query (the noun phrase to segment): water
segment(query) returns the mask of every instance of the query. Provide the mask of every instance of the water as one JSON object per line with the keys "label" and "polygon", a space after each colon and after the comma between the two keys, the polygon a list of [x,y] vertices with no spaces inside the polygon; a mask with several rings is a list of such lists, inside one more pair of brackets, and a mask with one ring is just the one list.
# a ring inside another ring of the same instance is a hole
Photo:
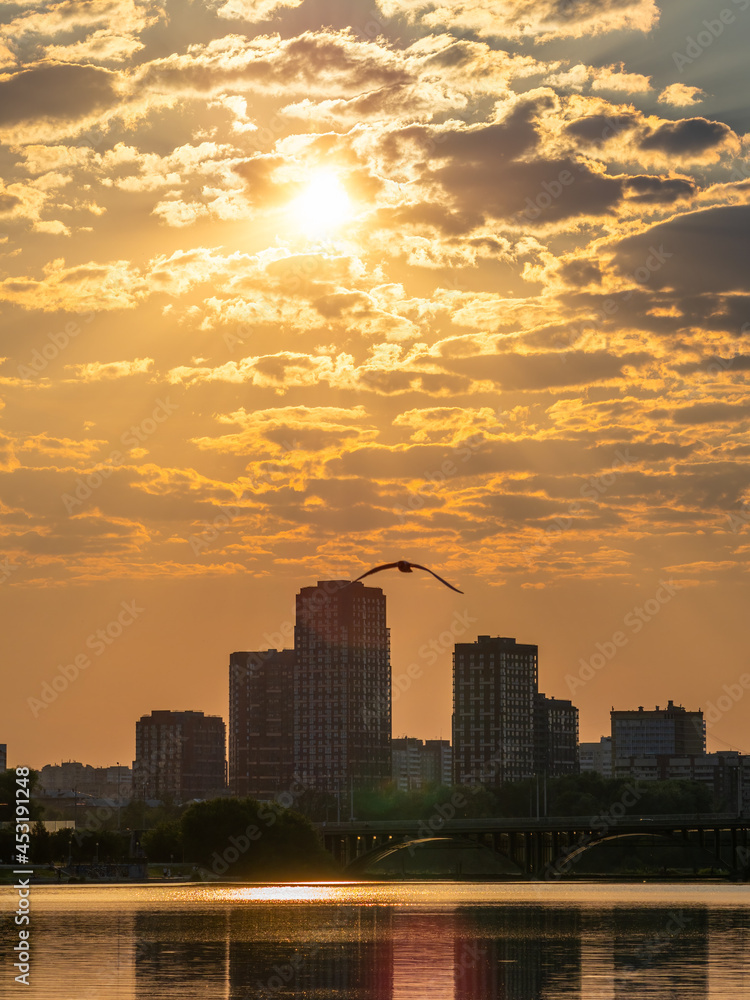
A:
{"label": "water", "polygon": [[[541,1000],[620,1000],[750,1000],[750,926],[747,885],[553,883],[443,884],[338,883],[289,886],[192,885],[116,886],[37,886],[32,889],[31,987],[15,984],[12,951],[17,929],[6,915],[2,925],[0,995],[42,1000],[177,1000],[260,1000],[295,997],[310,1000]],[[12,888],[0,889],[4,915],[16,907]]]}

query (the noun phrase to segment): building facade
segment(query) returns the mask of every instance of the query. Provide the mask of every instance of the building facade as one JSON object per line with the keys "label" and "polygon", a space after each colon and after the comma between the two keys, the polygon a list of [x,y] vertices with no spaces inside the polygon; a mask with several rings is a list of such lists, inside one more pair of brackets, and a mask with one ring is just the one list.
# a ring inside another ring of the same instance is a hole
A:
{"label": "building facade", "polygon": [[392,760],[392,773],[393,781],[401,791],[419,790],[429,784],[450,785],[452,781],[452,750],[449,740],[431,740],[423,741],[417,738],[401,737],[391,740]]}
{"label": "building facade", "polygon": [[608,778],[613,777],[612,756],[612,737],[601,737],[599,742],[584,742],[579,744],[579,767],[581,773],[590,772],[596,772]]}
{"label": "building facade", "polygon": [[702,711],[688,711],[681,706],[675,706],[670,699],[666,708],[644,711],[643,707],[633,710],[611,710],[612,760],[619,758],[654,755],[704,755],[706,747],[706,729]]}
{"label": "building facade", "polygon": [[451,785],[453,770],[453,753],[451,743],[447,740],[438,739],[436,740],[426,740],[422,754],[422,765],[424,778],[426,783],[435,783],[446,786]]}
{"label": "building facade", "polygon": [[67,761],[60,764],[42,766],[39,776],[39,786],[46,794],[79,793],[97,798],[107,798],[121,801],[130,799],[132,792],[132,769],[124,765],[115,765],[108,767],[96,767],[73,761]]}
{"label": "building facade", "polygon": [[296,599],[293,743],[294,771],[298,781],[306,787],[329,793],[346,794],[354,787],[372,787],[391,778],[391,683],[389,630],[386,625],[386,600],[382,590],[343,580],[328,580],[302,589]]}
{"label": "building facade", "polygon": [[538,685],[538,646],[517,643],[514,638],[480,635],[474,643],[460,643],[455,646],[453,676],[453,728],[454,782],[458,784],[500,784],[533,776],[535,764],[534,708]]}
{"label": "building facade", "polygon": [[750,756],[734,751],[723,751],[709,754],[689,755],[657,755],[621,757],[614,760],[614,777],[641,781],[684,780],[702,783],[708,787],[712,796],[713,809],[718,812],[743,812],[747,815],[750,810]]}
{"label": "building facade", "polygon": [[230,655],[229,678],[229,786],[232,795],[271,799],[289,787],[293,774],[294,669],[295,651],[270,649],[265,651],[235,652]]}
{"label": "building facade", "polygon": [[205,716],[202,712],[190,711],[179,712],[159,710],[143,716],[136,723],[136,753],[133,765],[133,778],[135,797],[141,799],[171,800],[177,802],[216,797],[226,792],[225,722],[219,716]]}
{"label": "building facade", "polygon": [[569,700],[556,699],[540,693],[535,696],[535,716],[534,720],[535,740],[535,774],[557,777],[579,773],[578,737],[579,729],[579,713]]}

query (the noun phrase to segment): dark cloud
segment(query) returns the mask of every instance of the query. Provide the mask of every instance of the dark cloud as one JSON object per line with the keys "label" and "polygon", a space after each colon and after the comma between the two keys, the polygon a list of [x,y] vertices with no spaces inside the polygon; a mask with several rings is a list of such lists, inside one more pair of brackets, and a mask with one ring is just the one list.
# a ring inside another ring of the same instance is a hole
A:
{"label": "dark cloud", "polygon": [[708,292],[750,290],[750,279],[747,263],[750,258],[750,205],[737,205],[712,208],[683,215],[652,227],[637,235],[626,238],[617,244],[612,264],[618,272],[633,274],[641,272],[648,289],[670,289],[691,295]]}
{"label": "dark cloud", "polygon": [[113,105],[118,99],[116,91],[116,75],[108,70],[96,67],[62,64],[52,64],[25,70],[0,83],[0,124],[9,125],[35,119],[47,119],[72,120]]}
{"label": "dark cloud", "polygon": [[357,315],[374,312],[370,301],[362,292],[352,291],[354,292],[340,292],[318,298],[312,303],[319,313],[327,319],[340,318],[347,312],[356,311]]}
{"label": "dark cloud", "polygon": [[0,195],[0,212],[6,213],[10,211],[21,203],[21,199],[16,196],[3,191]]}
{"label": "dark cloud", "polygon": [[480,210],[463,212],[453,211],[444,205],[428,202],[394,208],[385,208],[378,211],[375,217],[375,224],[389,229],[394,226],[426,227],[437,230],[447,236],[458,236],[469,231],[482,222],[483,216]]}
{"label": "dark cloud", "polygon": [[701,154],[709,150],[720,147],[732,141],[738,142],[736,134],[726,124],[699,117],[671,122],[665,122],[641,138],[639,148],[645,151],[658,151],[677,156]]}
{"label": "dark cloud", "polygon": [[684,178],[666,178],[644,175],[640,175],[627,179],[625,188],[629,196],[629,200],[644,203],[663,203],[668,204],[677,200],[692,197],[698,189],[697,182]]}
{"label": "dark cloud", "polygon": [[474,379],[494,381],[505,389],[537,391],[555,387],[579,385],[623,377],[625,367],[641,367],[651,359],[645,352],[618,357],[606,351],[589,352],[569,351],[567,352],[530,355],[511,354],[485,355],[469,358],[454,359],[446,364],[452,370],[471,375]]}
{"label": "dark cloud", "polygon": [[317,427],[307,427],[291,426],[281,424],[273,428],[263,431],[263,436],[269,441],[287,448],[303,449],[307,451],[320,451],[340,443],[345,439],[357,437],[359,432],[353,428],[343,428],[329,429]]}
{"label": "dark cloud", "polygon": [[544,108],[550,107],[552,102],[548,97],[532,101],[521,102],[502,122],[482,127],[448,132],[440,134],[440,143],[435,153],[436,158],[457,160],[470,167],[480,167],[490,162],[513,160],[537,147],[539,136],[533,120],[534,115]]}
{"label": "dark cloud", "polygon": [[261,155],[237,164],[233,168],[234,172],[245,181],[249,200],[255,205],[269,206],[283,204],[299,189],[299,185],[288,183],[280,183],[273,180],[274,171],[286,162],[282,156],[265,156]]}
{"label": "dark cloud", "polygon": [[[446,234],[458,234],[462,225],[475,226],[482,218],[513,219],[536,227],[575,217],[611,214],[624,199],[646,203],[669,203],[694,195],[697,183],[685,178],[608,176],[572,158],[546,159],[540,156],[532,157],[539,141],[534,118],[548,103],[542,99],[519,104],[503,122],[479,128],[467,128],[434,135],[435,148],[429,149],[427,130],[405,130],[402,139],[391,137],[391,155],[396,155],[401,144],[421,147],[438,165],[428,169],[428,175],[442,186],[452,200],[452,207],[433,204],[401,210],[407,221],[430,222]],[[576,129],[581,136],[602,136],[610,120],[603,116],[593,116],[568,126],[569,131]],[[637,124],[637,116],[622,116],[611,120],[621,128]]]}
{"label": "dark cloud", "polygon": [[572,285],[581,287],[590,284],[599,284],[602,279],[602,268],[598,261],[594,260],[579,259],[566,262],[559,269],[559,273],[566,282]]}
{"label": "dark cloud", "polygon": [[624,132],[634,130],[639,125],[639,116],[629,113],[608,115],[600,114],[581,117],[567,124],[564,130],[567,134],[585,143],[592,144],[599,144],[607,141]]}
{"label": "dark cloud", "polygon": [[701,373],[713,375],[726,372],[730,373],[736,371],[750,371],[750,355],[737,354],[729,357],[713,356],[708,356],[700,362],[692,362],[675,366],[674,370],[680,374],[686,374]]}
{"label": "dark cloud", "polygon": [[750,403],[735,403],[711,402],[709,403],[700,403],[673,410],[671,416],[675,423],[686,425],[735,422],[744,420],[750,416]]}

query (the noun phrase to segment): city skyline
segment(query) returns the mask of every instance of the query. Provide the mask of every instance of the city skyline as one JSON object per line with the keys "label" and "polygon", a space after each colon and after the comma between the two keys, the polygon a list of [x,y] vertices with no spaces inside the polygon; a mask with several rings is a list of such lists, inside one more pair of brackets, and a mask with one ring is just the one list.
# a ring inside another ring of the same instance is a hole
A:
{"label": "city skyline", "polygon": [[[191,709],[154,710],[137,720],[133,784],[139,785],[138,770],[145,768],[145,781],[154,781],[153,761],[162,756],[162,743],[170,763],[164,778],[174,790],[183,779],[196,785],[206,780],[195,775],[191,748],[183,764],[178,732],[194,730],[200,743],[208,727],[222,732],[225,785],[231,794],[266,797],[294,779],[307,787],[331,793],[397,779],[397,767],[390,763],[392,742],[419,744],[418,736],[399,740],[392,727],[392,701],[405,690],[398,680],[417,681],[421,673],[410,672],[393,681],[384,590],[340,578],[301,588],[295,599],[295,621],[284,626],[277,639],[293,638],[293,647],[230,653],[227,719]],[[452,741],[427,741],[450,747],[456,783],[487,781],[501,784],[544,773],[551,776],[578,773],[579,721],[579,710],[571,701],[539,692],[539,647],[507,637],[479,635],[471,642],[456,642],[453,647]],[[610,742],[615,756],[706,754],[706,723],[701,710],[686,710],[669,699],[666,708],[611,710]],[[734,705],[750,687],[750,674],[742,674],[742,683],[723,697]],[[621,755],[613,749],[627,731],[628,748]],[[205,760],[209,773],[214,774],[216,753]],[[464,620],[455,632],[462,637],[468,623]],[[436,656],[432,643],[422,653]]]}
{"label": "city skyline", "polygon": [[[414,687],[418,689],[426,680],[429,684],[430,668],[438,662],[441,656],[447,656],[452,679],[452,646],[447,646],[450,637],[455,636],[456,648],[462,641],[474,643],[489,636],[466,637],[465,633],[470,629],[471,615],[455,613],[448,629],[442,630],[438,637],[420,645],[417,656],[408,667],[397,674],[391,662],[392,682],[392,713],[401,697]],[[607,665],[610,652],[609,646],[617,650],[617,641],[598,645],[590,663],[582,660],[577,673],[567,673],[563,679],[563,688],[547,701],[554,702],[564,696],[566,684],[573,693],[576,714],[580,714],[580,742],[592,742],[610,733],[609,718],[611,711],[606,712],[606,724],[600,732],[593,735],[595,727],[584,716],[576,702],[575,692],[593,678]],[[750,691],[750,673],[744,672],[738,674],[737,682],[731,686],[725,685],[720,689],[715,701],[707,702],[708,716],[705,726],[709,743],[708,751],[724,751],[742,749],[724,744],[721,739],[714,739],[711,746],[713,725],[742,703],[743,696]],[[57,754],[35,762],[31,762],[29,766],[40,767],[55,759],[84,760],[96,766],[111,766],[115,758],[105,750],[98,750],[100,756],[93,760],[82,753],[76,754],[73,750],[65,749]],[[281,623],[278,631],[264,634],[263,638],[279,642],[279,654],[294,653],[294,624],[292,620]],[[65,679],[65,688],[60,691],[49,689],[50,701],[40,703],[41,699],[32,699],[37,717],[42,717],[46,708],[53,707],[59,700],[63,701],[70,687],[74,688],[77,681],[85,675],[86,667],[82,667],[73,680]],[[447,731],[442,730],[437,737],[397,729],[395,721],[391,726],[391,738],[406,734],[413,739],[452,739],[451,732],[452,702]],[[202,702],[200,711],[209,716],[217,716],[229,723],[231,716],[231,682],[230,693],[224,697],[225,708],[210,712]],[[629,707],[622,706],[619,711],[623,713],[637,712],[636,701],[649,701],[631,693]],[[171,701],[169,710],[163,707],[157,711],[182,712],[196,712],[197,708],[177,707]],[[236,656],[264,657],[271,649],[231,655]],[[144,699],[150,703],[138,713],[142,717],[156,710],[146,694]],[[237,669],[241,672],[254,669],[233,660],[229,670]],[[230,729],[227,739],[227,757],[229,760],[232,734]],[[294,700],[284,709],[291,716],[294,712]],[[129,760],[129,749],[119,755],[119,759]],[[351,585],[351,581],[337,580],[337,586]],[[705,712],[704,706],[698,705],[691,712]],[[221,685],[226,692],[226,675],[220,678]],[[364,587],[365,590],[376,590],[382,594],[382,588]],[[217,702],[216,691],[212,693],[213,702]],[[301,590],[314,591],[314,587],[309,586]],[[283,669],[289,669],[294,657]],[[133,603],[129,610],[138,610]],[[671,709],[673,699],[669,698],[668,703]],[[545,687],[550,688],[549,681],[545,680]],[[538,643],[533,643],[534,649],[538,649]],[[501,639],[498,641],[507,642],[513,640]],[[24,763],[29,763],[30,759],[24,758]],[[128,720],[128,726],[132,726],[132,720]]]}
{"label": "city skyline", "polygon": [[[55,5],[29,0],[0,14],[0,262],[0,594],[3,618],[5,705],[0,724],[13,755],[34,764],[64,753],[102,764],[128,753],[131,721],[156,706],[191,706],[226,718],[225,651],[271,648],[294,617],[290,596],[315,579],[350,579],[394,559],[427,566],[464,593],[453,593],[426,573],[379,575],[392,609],[395,730],[434,740],[450,733],[452,643],[471,633],[531,637],[545,660],[544,688],[576,702],[589,741],[605,732],[611,704],[682,702],[711,712],[709,747],[749,749],[746,632],[750,516],[747,373],[750,368],[750,118],[742,82],[750,36],[750,0],[728,0],[709,13],[703,3],[630,0],[445,5],[435,0],[233,0]],[[95,723],[113,717],[104,738]]]}

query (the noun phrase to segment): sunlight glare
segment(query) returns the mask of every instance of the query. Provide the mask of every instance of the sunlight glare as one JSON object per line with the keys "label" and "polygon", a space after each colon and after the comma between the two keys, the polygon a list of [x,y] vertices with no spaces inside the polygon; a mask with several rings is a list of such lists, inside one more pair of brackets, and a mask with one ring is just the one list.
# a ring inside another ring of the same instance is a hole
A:
{"label": "sunlight glare", "polygon": [[351,203],[347,192],[336,174],[329,171],[321,171],[312,176],[306,188],[293,205],[293,209],[298,225],[310,237],[321,237],[341,226],[351,215]]}

